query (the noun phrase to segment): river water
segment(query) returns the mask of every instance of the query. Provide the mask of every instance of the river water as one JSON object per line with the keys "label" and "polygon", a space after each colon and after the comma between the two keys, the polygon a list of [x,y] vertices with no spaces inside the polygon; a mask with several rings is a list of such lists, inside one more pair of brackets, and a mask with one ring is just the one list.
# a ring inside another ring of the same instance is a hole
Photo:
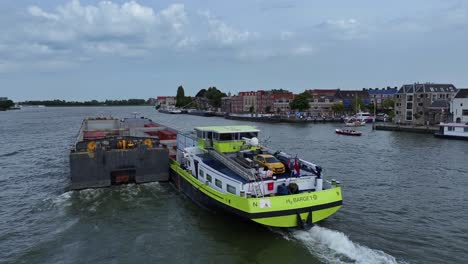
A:
{"label": "river water", "polygon": [[136,111],[160,123],[186,130],[201,125],[246,124],[217,117],[204,117],[160,114],[150,107],[78,107],[74,108],[27,108],[17,111],[0,112],[0,263],[280,263],[467,263],[468,256],[468,142],[438,139],[425,135],[371,130],[370,126],[361,128],[363,137],[350,137],[333,134],[339,124],[255,124],[262,132],[260,140],[269,146],[303,157],[323,166],[325,177],[342,180],[344,204],[339,212],[308,231],[286,231],[269,229],[250,222],[240,222],[224,214],[216,214],[199,207],[167,183],[119,186],[114,188],[77,191],[66,191],[69,181],[68,151],[75,138],[84,117],[103,114],[126,118]]}

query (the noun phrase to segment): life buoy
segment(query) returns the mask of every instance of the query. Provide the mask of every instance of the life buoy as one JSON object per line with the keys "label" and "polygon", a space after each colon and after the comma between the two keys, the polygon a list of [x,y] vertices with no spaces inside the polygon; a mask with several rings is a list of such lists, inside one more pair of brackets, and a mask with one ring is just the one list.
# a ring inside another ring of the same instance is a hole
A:
{"label": "life buoy", "polygon": [[94,151],[96,147],[96,143],[95,141],[91,141],[87,143],[87,151],[90,152],[94,152]]}
{"label": "life buoy", "polygon": [[153,146],[153,144],[152,140],[148,138],[149,139],[145,139],[143,142],[148,148],[152,148]]}

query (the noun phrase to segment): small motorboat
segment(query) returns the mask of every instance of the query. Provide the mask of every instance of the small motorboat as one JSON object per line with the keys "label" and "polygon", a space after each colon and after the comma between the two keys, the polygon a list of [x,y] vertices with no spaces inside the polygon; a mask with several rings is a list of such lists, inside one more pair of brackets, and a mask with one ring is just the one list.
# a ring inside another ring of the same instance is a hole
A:
{"label": "small motorboat", "polygon": [[361,136],[362,134],[361,132],[350,129],[335,129],[335,132],[338,134],[344,135],[357,136]]}

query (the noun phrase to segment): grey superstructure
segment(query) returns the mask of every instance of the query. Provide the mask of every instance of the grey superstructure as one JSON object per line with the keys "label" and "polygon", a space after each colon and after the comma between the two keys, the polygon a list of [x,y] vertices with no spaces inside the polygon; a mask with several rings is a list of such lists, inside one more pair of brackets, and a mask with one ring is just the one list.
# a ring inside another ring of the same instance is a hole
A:
{"label": "grey superstructure", "polygon": [[122,120],[108,117],[86,118],[83,122],[75,144],[70,153],[71,189],[79,189],[105,187],[117,184],[150,182],[157,181],[167,181],[169,176],[169,155],[173,155],[176,142],[176,132],[164,126],[158,124],[147,118],[126,118]]}

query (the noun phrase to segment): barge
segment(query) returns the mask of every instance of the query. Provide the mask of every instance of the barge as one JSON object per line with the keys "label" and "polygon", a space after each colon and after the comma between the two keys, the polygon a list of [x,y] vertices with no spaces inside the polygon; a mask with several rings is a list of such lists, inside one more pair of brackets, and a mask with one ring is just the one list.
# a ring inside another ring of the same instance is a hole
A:
{"label": "barge", "polygon": [[138,118],[138,117],[120,119],[109,117],[92,117],[84,119],[78,134],[76,141],[69,154],[70,163],[71,181],[70,189],[75,190],[90,188],[96,188],[129,183],[141,183],[157,181],[167,181],[169,177],[169,159],[171,155],[175,159],[176,151],[176,131],[156,123],[149,119],[142,117]]}
{"label": "barge", "polygon": [[250,126],[212,126],[195,128],[195,133],[185,133],[179,132],[177,136],[177,154],[176,159],[171,159],[171,178],[177,188],[197,203],[205,207],[224,212],[270,227],[299,228],[309,229],[314,223],[324,220],[339,210],[342,205],[342,194],[339,182],[335,180],[327,181],[323,179],[321,167],[313,163],[280,151],[272,151],[260,145],[258,141],[258,130]]}

